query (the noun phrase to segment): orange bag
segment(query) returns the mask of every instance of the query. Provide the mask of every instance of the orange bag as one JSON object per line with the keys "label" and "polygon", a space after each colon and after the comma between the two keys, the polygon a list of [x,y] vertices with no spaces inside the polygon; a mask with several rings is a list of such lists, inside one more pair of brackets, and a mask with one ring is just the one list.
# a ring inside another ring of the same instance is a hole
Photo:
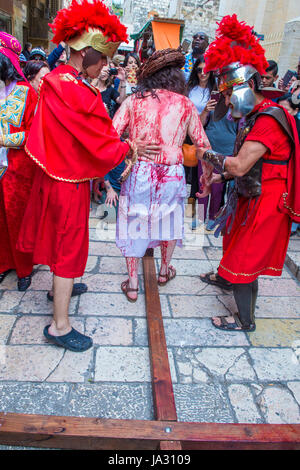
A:
{"label": "orange bag", "polygon": [[198,164],[198,160],[196,156],[196,148],[194,145],[184,144],[183,144],[182,148],[184,160],[183,162],[184,166],[191,167],[196,167]]}

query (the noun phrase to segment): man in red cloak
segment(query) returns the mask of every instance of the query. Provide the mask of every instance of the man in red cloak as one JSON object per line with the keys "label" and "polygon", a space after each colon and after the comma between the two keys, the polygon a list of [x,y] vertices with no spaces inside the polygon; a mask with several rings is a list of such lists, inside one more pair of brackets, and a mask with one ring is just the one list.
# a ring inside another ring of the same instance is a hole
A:
{"label": "man in red cloak", "polygon": [[233,16],[225,16],[219,25],[216,38],[206,53],[206,71],[216,70],[219,78],[219,88],[225,99],[225,104],[231,107],[232,116],[237,119],[244,118],[244,123],[239,131],[233,156],[222,155],[207,150],[201,158],[219,171],[219,176],[210,178],[206,174],[202,182],[204,186],[223,179],[234,179],[234,187],[230,193],[226,204],[216,221],[220,226],[216,232],[224,233],[223,246],[223,256],[216,275],[209,273],[200,278],[205,282],[227,288],[230,282],[239,313],[226,317],[213,317],[212,322],[214,326],[223,330],[255,331],[254,313],[258,291],[258,275],[281,276],[290,235],[292,220],[300,222],[300,166],[299,143],[296,125],[286,111],[263,95],[271,90],[261,88],[260,77],[268,66],[262,48],[250,27]]}
{"label": "man in red cloak", "polygon": [[83,276],[88,255],[88,227],[90,196],[90,180],[102,177],[119,164],[127,154],[152,150],[139,141],[134,142],[121,142],[105,109],[99,92],[89,84],[86,78],[97,78],[102,68],[107,62],[107,56],[112,57],[121,42],[127,41],[126,29],[101,1],[97,0],[93,2],[74,0],[68,8],[60,10],[51,27],[54,33],[53,42],[59,44],[62,40],[70,46],[70,61],[65,65],[61,65],[45,77],[39,90],[39,101],[37,110],[25,149],[30,158],[37,164],[34,184],[22,226],[18,246],[23,252],[33,252],[34,263],[48,265],[53,273],[53,298],[48,292],[48,298],[54,301],[54,313],[52,323],[44,328],[44,336],[58,345],[73,351],[84,351],[92,346],[92,340],[71,327],[68,315],[70,297],[88,290],[84,284],[74,285],[74,278]]}

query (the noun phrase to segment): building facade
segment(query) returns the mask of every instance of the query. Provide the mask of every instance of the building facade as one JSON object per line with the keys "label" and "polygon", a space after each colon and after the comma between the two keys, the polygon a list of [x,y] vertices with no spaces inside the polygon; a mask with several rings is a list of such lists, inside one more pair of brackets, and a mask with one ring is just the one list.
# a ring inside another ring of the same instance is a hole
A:
{"label": "building facade", "polygon": [[183,38],[191,39],[194,33],[200,31],[206,32],[212,41],[215,35],[216,23],[218,17],[220,0],[196,0],[192,1],[176,0],[124,0],[123,8],[124,8],[123,20],[125,23],[132,24],[135,33],[139,31],[147,21],[149,12],[156,11],[160,17],[181,19],[185,21],[185,26]]}
{"label": "building facade", "polygon": [[219,16],[236,13],[239,20],[243,20],[252,25],[257,33],[264,35],[264,39],[261,44],[265,48],[267,60],[273,59],[279,63],[279,72],[281,76],[289,69],[296,70],[300,54],[300,0],[220,0]]}

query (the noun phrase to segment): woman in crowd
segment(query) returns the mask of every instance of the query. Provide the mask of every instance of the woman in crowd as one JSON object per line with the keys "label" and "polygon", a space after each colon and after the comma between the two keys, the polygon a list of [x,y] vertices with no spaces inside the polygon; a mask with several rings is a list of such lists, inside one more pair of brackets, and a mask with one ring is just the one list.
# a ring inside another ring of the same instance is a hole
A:
{"label": "woman in crowd", "polygon": [[28,42],[26,42],[23,49],[21,53],[25,58],[27,62],[29,59],[32,48],[32,44]]}
{"label": "woman in crowd", "polygon": [[137,83],[137,73],[141,65],[140,59],[136,53],[131,52],[126,55],[123,66],[125,68],[126,76],[126,94],[127,96],[131,94],[133,90]]}
{"label": "woman in crowd", "polygon": [[[203,71],[205,66],[204,56],[203,55],[197,59],[192,69],[187,85],[189,99],[193,102],[196,107],[201,120],[202,124],[206,122],[206,115],[202,115],[205,108],[210,102],[210,96],[215,84],[214,77],[212,73],[205,74]],[[195,215],[196,198],[196,194],[199,190],[199,179],[202,174],[202,169],[200,161],[198,166],[186,169],[187,180],[191,182],[191,190],[188,202],[192,207],[192,215]],[[194,219],[192,223],[192,229],[196,228],[198,224],[198,220]],[[191,141],[187,138],[186,143],[191,144]],[[207,205],[206,203],[205,210],[206,212]],[[204,213],[204,221],[206,215]]]}
{"label": "woman in crowd", "polygon": [[120,197],[117,230],[117,245],[126,259],[129,278],[121,284],[121,288],[129,301],[136,302],[138,289],[138,259],[144,256],[147,248],[161,246],[161,265],[158,277],[158,285],[163,285],[175,277],[176,271],[170,262],[176,244],[182,245],[184,212],[184,202],[186,195],[186,189],[183,162],[182,146],[187,133],[197,149],[210,147],[196,109],[192,102],[185,95],[185,80],[180,68],[183,66],[185,59],[182,53],[172,48],[155,52],[139,70],[137,87],[133,95],[126,99],[114,117],[114,125],[120,136],[128,128],[130,140],[139,136],[160,146],[162,152],[151,162],[146,154],[139,156],[127,180],[122,184]]}
{"label": "woman in crowd", "polygon": [[[96,87],[101,93],[102,99],[104,103],[111,118],[113,117],[114,112],[113,103],[121,104],[125,100],[126,96],[126,83],[125,72],[124,68],[120,67],[116,68],[117,75],[112,75],[111,72],[115,70],[109,65],[105,65],[102,69],[98,78],[92,81],[92,85]],[[112,81],[114,76],[116,76],[119,80],[118,91],[112,85]]]}
{"label": "woman in crowd", "polygon": [[32,49],[30,53],[29,60],[45,61],[46,63],[47,59],[47,56],[45,51],[40,47],[36,47]]}
{"label": "woman in crowd", "polygon": [[25,66],[23,71],[26,78],[30,84],[34,89],[37,93],[41,79],[48,73],[50,72],[50,70],[47,64],[43,61],[28,61]]}
{"label": "woman in crowd", "polygon": [[[229,109],[225,107],[223,95],[218,94],[219,103],[216,110],[217,101],[214,99],[210,99],[207,103],[201,115],[206,134],[213,150],[220,153],[224,152],[228,155],[232,155],[238,130],[238,122],[231,117],[231,114]],[[225,187],[225,183],[216,183],[211,185],[211,195],[200,199],[199,203],[204,205],[204,220],[208,219],[206,226],[206,230],[210,231],[213,230],[214,224],[214,220],[221,206]],[[203,174],[201,164],[199,166],[199,175]]]}
{"label": "woman in crowd", "polygon": [[31,254],[19,252],[16,248],[17,241],[22,220],[26,207],[32,185],[35,166],[34,162],[30,160],[24,151],[24,147],[33,117],[37,101],[37,94],[25,79],[19,63],[19,55],[21,51],[21,46],[15,38],[7,33],[0,32],[0,78],[6,86],[1,89],[0,103],[1,107],[0,122],[1,129],[0,140],[0,147],[7,151],[8,168],[0,180],[0,283],[2,282],[10,270],[16,270],[18,278],[18,290],[25,291],[30,286],[33,267]]}

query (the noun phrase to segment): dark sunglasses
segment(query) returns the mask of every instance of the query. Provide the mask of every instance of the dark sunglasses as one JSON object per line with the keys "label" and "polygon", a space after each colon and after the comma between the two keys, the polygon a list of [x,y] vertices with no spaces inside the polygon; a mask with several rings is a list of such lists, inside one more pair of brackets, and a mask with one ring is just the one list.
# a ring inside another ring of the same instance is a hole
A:
{"label": "dark sunglasses", "polygon": [[201,67],[197,67],[197,73],[202,73],[203,72],[203,68]]}

